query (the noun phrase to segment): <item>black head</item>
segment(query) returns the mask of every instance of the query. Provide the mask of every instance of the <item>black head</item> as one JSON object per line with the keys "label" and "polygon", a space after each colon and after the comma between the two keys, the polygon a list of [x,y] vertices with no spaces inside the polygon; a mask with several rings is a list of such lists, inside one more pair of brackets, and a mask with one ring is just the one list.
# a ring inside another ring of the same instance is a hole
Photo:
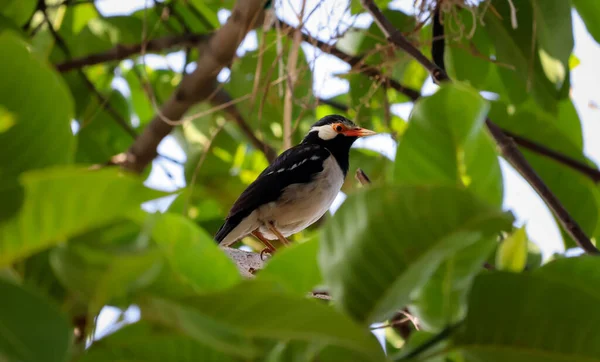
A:
{"label": "black head", "polygon": [[376,134],[373,131],[359,127],[347,118],[339,115],[330,115],[325,117],[324,117],[312,125],[308,133],[305,137],[302,143],[317,143],[325,146],[328,145],[347,145],[348,150],[357,138]]}
{"label": "black head", "polygon": [[375,134],[373,131],[359,127],[347,118],[339,115],[329,115],[314,123],[302,142],[322,145],[333,154],[345,173],[348,166],[348,158],[350,147],[358,138]]}

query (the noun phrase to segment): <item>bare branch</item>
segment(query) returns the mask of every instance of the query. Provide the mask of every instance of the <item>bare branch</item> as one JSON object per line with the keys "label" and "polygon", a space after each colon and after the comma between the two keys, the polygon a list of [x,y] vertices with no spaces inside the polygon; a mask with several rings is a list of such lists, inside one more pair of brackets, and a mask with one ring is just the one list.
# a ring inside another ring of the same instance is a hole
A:
{"label": "bare branch", "polygon": [[420,96],[420,92],[418,91],[404,86],[398,82],[383,75],[380,70],[372,66],[365,64],[362,57],[353,56],[346,53],[332,45],[328,44],[305,33],[279,19],[282,29],[291,37],[296,31],[300,31],[302,35],[302,40],[314,46],[324,52],[333,55],[352,66],[356,70],[368,76],[381,82],[389,82],[389,87],[390,87],[405,95],[415,102]]}
{"label": "bare branch", "polygon": [[[559,221],[561,225],[583,250],[591,254],[600,254],[600,251],[596,248],[577,223],[566,210],[558,199],[533,169],[519,150],[512,138],[508,136],[495,124],[489,118],[485,120],[488,129],[498,145],[502,155],[529,183],[552,211]],[[425,67],[436,81],[449,81],[449,78],[445,72],[426,57],[402,35],[384,15],[372,0],[361,0],[364,7],[370,12],[378,26],[387,37],[390,42],[400,49],[405,51]]]}
{"label": "bare branch", "polygon": [[191,73],[185,76],[172,96],[165,102],[152,120],[129,149],[123,167],[134,172],[142,172],[145,168],[157,155],[157,147],[164,137],[168,135],[174,127],[164,120],[179,120],[195,104],[207,99],[213,91],[217,76],[222,69],[233,61],[237,49],[248,32],[262,21],[264,0],[244,0],[236,3],[228,20],[208,41],[198,60],[196,69]]}
{"label": "bare branch", "polygon": [[[78,58],[71,59],[55,66],[59,72],[66,72],[84,67],[112,61],[120,61],[142,52],[143,43],[128,45],[119,44],[110,50],[100,53],[92,54]],[[189,47],[196,46],[210,37],[210,34],[183,34],[181,35],[167,36],[147,41],[145,45],[145,52],[160,52],[179,47]]]}

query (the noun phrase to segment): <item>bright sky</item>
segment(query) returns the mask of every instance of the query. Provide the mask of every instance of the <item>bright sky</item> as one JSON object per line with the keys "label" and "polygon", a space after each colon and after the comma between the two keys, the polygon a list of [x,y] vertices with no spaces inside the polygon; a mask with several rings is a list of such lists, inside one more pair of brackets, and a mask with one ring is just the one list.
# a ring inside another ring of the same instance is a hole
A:
{"label": "bright sky", "polygon": [[[572,96],[583,125],[585,154],[596,162],[600,164],[600,143],[593,138],[600,134],[600,111],[589,106],[590,102],[600,104],[597,93],[600,82],[600,72],[597,67],[597,62],[600,57],[600,47],[589,35],[580,17],[573,11],[573,21],[575,37],[575,54],[582,63],[572,71]],[[540,246],[545,257],[563,249],[559,231],[550,213],[537,195],[525,181],[502,160],[502,167],[505,184],[505,208],[514,212],[520,225],[526,224],[528,236]],[[349,70],[349,66],[336,58],[313,50],[308,46],[303,46],[310,62],[314,60],[314,93],[325,98],[348,91],[348,82],[332,75]],[[349,14],[344,12],[347,1],[325,1],[322,9],[315,12],[306,26],[313,34],[325,39],[331,36],[331,28],[323,25],[336,24],[341,20],[347,24],[354,22]],[[146,184],[161,189],[172,190],[185,186],[182,167],[159,158],[155,163],[160,163],[162,167],[155,167]],[[101,12],[107,15],[125,15],[144,6],[144,0],[100,0],[96,3]],[[375,137],[357,142],[356,146],[376,149],[392,159],[395,153],[395,145],[391,138],[384,136]],[[183,67],[183,56],[179,53],[165,58],[152,55],[147,56],[147,63],[153,66],[170,66],[177,71]],[[182,161],[185,160],[185,154],[169,136],[159,146],[160,153]],[[293,23],[298,23],[286,0],[279,2],[285,5],[277,13]],[[407,120],[411,109],[411,105],[395,105],[392,111]],[[413,0],[395,0],[392,7],[411,12]],[[257,42],[255,34],[251,32],[242,45],[242,49],[256,49]],[[98,330],[102,331],[117,319],[107,316],[99,320]],[[167,200],[147,207],[164,210],[169,204]],[[114,86],[128,93],[126,82],[117,80]],[[356,24],[367,26],[371,21],[366,16],[356,20]],[[223,23],[229,14],[222,10],[219,14],[219,20]],[[423,93],[431,93],[435,88],[429,81]],[[319,0],[307,0],[307,9],[312,9]],[[128,318],[136,319],[138,312],[134,309],[129,311]],[[169,170],[175,179],[168,179],[163,169]],[[341,194],[333,208],[337,208],[344,198]],[[227,70],[220,75],[221,81],[227,78]],[[297,6],[300,0],[289,0]]]}

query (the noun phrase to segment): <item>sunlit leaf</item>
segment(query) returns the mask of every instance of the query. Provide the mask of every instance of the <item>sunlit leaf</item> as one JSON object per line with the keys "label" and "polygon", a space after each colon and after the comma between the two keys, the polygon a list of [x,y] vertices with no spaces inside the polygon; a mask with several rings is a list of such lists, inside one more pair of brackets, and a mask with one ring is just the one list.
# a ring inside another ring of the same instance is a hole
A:
{"label": "sunlit leaf", "polygon": [[475,192],[478,196],[494,205],[500,205],[503,197],[503,184],[495,147],[483,128],[485,117],[489,107],[486,101],[471,88],[461,85],[452,85],[443,87],[432,96],[421,99],[415,106],[410,118],[409,125],[397,149],[394,176],[395,182],[410,184],[431,184],[460,185]]}

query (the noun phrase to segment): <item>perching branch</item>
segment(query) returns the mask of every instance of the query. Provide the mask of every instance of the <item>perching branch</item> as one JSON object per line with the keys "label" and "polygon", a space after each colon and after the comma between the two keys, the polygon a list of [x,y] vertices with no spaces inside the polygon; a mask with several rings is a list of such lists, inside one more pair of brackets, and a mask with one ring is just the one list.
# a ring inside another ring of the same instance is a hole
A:
{"label": "perching branch", "polygon": [[120,61],[142,52],[142,47],[147,52],[160,52],[177,47],[189,47],[196,46],[210,37],[210,34],[183,34],[163,37],[147,41],[145,44],[139,43],[140,44],[125,45],[119,44],[107,51],[68,60],[63,63],[56,65],[57,70],[61,72],[66,72],[84,67],[112,61]]}
{"label": "perching branch", "polygon": [[[580,227],[563,206],[557,198],[529,164],[512,139],[487,117],[486,122],[488,129],[498,145],[502,155],[522,176],[535,190],[553,212],[562,226],[581,248],[590,254],[600,254],[600,252],[593,244]],[[384,15],[372,0],[361,0],[364,7],[370,12],[378,26],[386,36],[388,40],[398,48],[408,53],[428,70],[432,77],[438,82],[450,80],[444,70],[440,68],[426,57],[402,35]]]}
{"label": "perching branch", "polygon": [[263,10],[265,0],[244,0],[236,3],[229,18],[225,24],[210,37],[199,57],[196,69],[189,74],[185,75],[174,94],[165,102],[155,116],[127,152],[124,163],[122,165],[125,169],[140,173],[156,157],[158,145],[171,131],[174,127],[173,122],[181,119],[192,106],[212,96],[217,75],[225,67],[234,59],[237,49],[248,32],[262,22]]}
{"label": "perching branch", "polygon": [[254,272],[264,268],[265,261],[264,261],[259,253],[249,252],[238,249],[226,247],[220,247],[235,263],[239,270],[241,275],[245,277],[253,277]]}

